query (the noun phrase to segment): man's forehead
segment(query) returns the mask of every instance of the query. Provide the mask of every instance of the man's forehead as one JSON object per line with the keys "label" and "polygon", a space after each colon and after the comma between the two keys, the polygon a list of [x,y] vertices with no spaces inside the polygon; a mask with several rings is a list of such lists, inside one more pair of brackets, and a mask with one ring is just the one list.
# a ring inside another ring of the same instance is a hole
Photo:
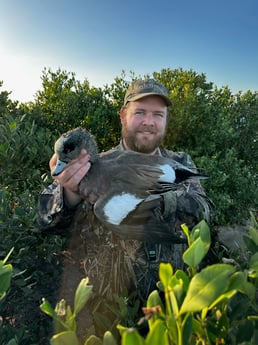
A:
{"label": "man's forehead", "polygon": [[163,99],[157,96],[149,96],[147,97],[139,100],[128,102],[127,106],[128,105],[131,109],[145,109],[149,108],[166,111],[167,107]]}

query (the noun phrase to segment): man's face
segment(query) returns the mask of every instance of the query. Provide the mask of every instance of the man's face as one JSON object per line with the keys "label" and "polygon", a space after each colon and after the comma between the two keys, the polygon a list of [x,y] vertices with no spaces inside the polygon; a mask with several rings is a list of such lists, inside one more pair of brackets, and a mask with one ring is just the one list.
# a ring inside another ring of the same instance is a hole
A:
{"label": "man's face", "polygon": [[148,96],[136,101],[127,103],[126,107],[121,110],[120,115],[122,126],[122,135],[127,149],[142,153],[153,154],[161,143],[165,135],[167,119],[167,107],[163,99],[158,96]]}

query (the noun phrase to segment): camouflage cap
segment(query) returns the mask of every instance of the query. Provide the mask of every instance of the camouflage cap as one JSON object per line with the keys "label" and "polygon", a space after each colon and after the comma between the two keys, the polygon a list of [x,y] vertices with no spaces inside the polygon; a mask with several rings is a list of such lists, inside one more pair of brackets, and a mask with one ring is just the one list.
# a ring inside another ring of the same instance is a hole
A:
{"label": "camouflage cap", "polygon": [[172,103],[168,96],[167,90],[166,89],[164,85],[158,82],[153,79],[146,79],[144,80],[138,80],[131,84],[128,88],[125,95],[124,101],[124,105],[131,101],[135,101],[148,96],[155,95],[159,96],[165,100],[167,106],[170,106]]}

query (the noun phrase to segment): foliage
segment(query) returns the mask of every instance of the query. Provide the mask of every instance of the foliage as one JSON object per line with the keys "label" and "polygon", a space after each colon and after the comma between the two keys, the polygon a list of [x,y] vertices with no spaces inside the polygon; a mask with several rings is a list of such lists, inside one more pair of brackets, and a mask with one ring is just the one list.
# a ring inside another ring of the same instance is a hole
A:
{"label": "foliage", "polygon": [[[257,208],[258,203],[257,156],[258,149],[257,145],[258,95],[250,91],[233,95],[228,87],[220,88],[214,87],[211,82],[207,82],[205,74],[198,74],[192,70],[186,71],[179,69],[162,69],[161,72],[154,72],[153,77],[166,85],[173,104],[169,111],[169,116],[167,134],[164,144],[170,149],[190,153],[200,169],[204,170],[211,178],[204,185],[208,195],[213,199],[216,206],[215,223],[220,225],[225,224],[232,224],[248,218],[248,210]],[[46,171],[48,160],[52,152],[55,139],[63,132],[80,125],[89,129],[96,137],[100,152],[116,145],[120,138],[120,122],[118,118],[118,113],[123,101],[123,96],[129,83],[138,78],[132,72],[128,81],[124,72],[113,83],[102,88],[91,87],[88,81],[77,81],[74,73],[70,73],[59,69],[55,72],[45,69],[42,76],[42,91],[37,92],[35,101],[17,108],[17,104],[12,104],[8,99],[8,93],[2,92],[2,108],[9,126],[18,125],[16,130],[8,128],[7,123],[1,134],[7,139],[2,145],[2,152],[6,152],[4,163],[11,165],[9,157],[15,159],[18,155],[25,157],[28,165],[39,164],[41,174],[43,165]],[[36,155],[29,150],[37,148],[41,152],[38,156],[43,164],[27,159]],[[19,151],[24,150],[24,138],[31,138],[22,155]],[[18,135],[22,123],[29,128]],[[5,150],[11,137],[10,145],[13,150]],[[34,181],[40,181],[39,176],[34,176]],[[37,146],[32,140],[37,140]],[[18,153],[13,156],[13,151]],[[11,132],[6,135],[6,131]]]}
{"label": "foliage", "polygon": [[238,93],[236,96],[236,100],[233,105],[233,110],[234,116],[231,120],[232,122],[232,126],[235,132],[239,135],[235,136],[234,147],[236,147],[236,151],[239,159],[243,160],[248,167],[250,167],[251,171],[253,174],[257,184],[258,156],[258,132],[257,128],[258,118],[258,114],[257,110],[258,104],[258,93],[252,93],[249,91],[244,94]]}
{"label": "foliage", "polygon": [[[178,269],[175,273],[170,264],[160,263],[160,280],[158,286],[164,293],[165,298],[164,303],[156,289],[149,296],[144,318],[149,323],[149,331],[147,336],[144,340],[136,329],[133,331],[120,326],[123,345],[139,344],[154,345],[157,338],[162,340],[162,344],[174,345],[179,344],[239,344],[245,341],[249,344],[255,344],[257,333],[258,310],[255,298],[255,291],[258,281],[257,269],[258,257],[251,256],[246,270],[240,270],[234,265],[226,263],[218,263],[207,267],[198,272],[196,269],[207,251],[209,239],[208,229],[204,223],[200,223],[189,235],[188,229],[184,227],[184,231],[187,235],[189,246],[188,251],[183,256],[189,267],[189,275]],[[242,311],[241,321],[231,312],[234,295],[239,301],[242,309],[243,305],[241,298],[244,296],[245,307]],[[253,244],[257,241],[258,229],[256,222],[256,229],[252,231],[249,241]]]}
{"label": "foliage", "polygon": [[[3,260],[0,260],[0,305],[5,297],[10,287],[13,270],[12,264],[6,264],[7,261],[13,250],[13,247]],[[14,337],[13,339],[9,339],[8,344],[6,345],[18,345]],[[0,314],[0,334],[2,333],[1,328],[2,330],[2,318]]]}
{"label": "foliage", "polygon": [[203,184],[207,193],[216,206],[214,218],[215,222],[220,225],[229,223],[234,224],[238,224],[249,218],[248,217],[250,209],[255,209],[258,201],[256,192],[257,186],[254,176],[250,168],[241,160],[237,159],[237,154],[234,148],[230,148],[223,152],[221,151],[210,157],[205,156],[196,159],[196,163],[200,166],[205,167],[205,171],[209,178]]}
{"label": "foliage", "polygon": [[[55,303],[62,267],[62,252],[65,247],[65,240],[57,235],[46,237],[40,232],[35,221],[38,194],[51,180],[48,171],[48,161],[52,154],[55,140],[60,133],[79,125],[86,127],[96,136],[100,151],[109,149],[119,142],[121,129],[118,115],[126,88],[131,81],[140,78],[132,73],[127,77],[124,72],[109,85],[99,88],[91,86],[87,80],[80,82],[76,80],[75,74],[59,69],[55,72],[45,69],[42,76],[42,91],[37,92],[34,102],[23,104],[9,99],[10,92],[0,91],[0,255],[4,258],[13,247],[13,278],[9,292],[0,306],[3,322],[0,344],[6,344],[6,339],[16,338],[19,345],[33,343],[39,345],[47,343],[52,324],[43,317],[37,307],[39,299],[44,295],[51,303]],[[167,86],[173,105],[169,111],[169,120],[165,144],[168,149],[189,152],[198,166],[211,177],[203,183],[206,191],[216,205],[214,220],[216,225],[231,224],[247,220],[250,210],[257,210],[258,201],[257,160],[257,139],[258,93],[250,91],[233,95],[227,87],[218,88],[206,80],[205,74],[199,74],[192,70],[186,71],[179,69],[164,69],[159,72],[153,72],[152,76]],[[248,303],[243,302],[240,307],[244,310]],[[231,306],[236,315],[239,307]],[[0,81],[0,90],[4,83]]]}
{"label": "foliage", "polygon": [[14,266],[12,282],[9,292],[4,301],[0,306],[1,315],[3,319],[0,337],[0,344],[7,344],[7,340],[14,338],[19,345],[26,344],[44,344],[51,328],[51,323],[44,319],[38,309],[38,302],[42,295],[50,296],[50,300],[54,302],[61,271],[61,259],[60,254],[64,244],[64,240],[57,236],[47,238],[41,234],[35,222],[37,201],[39,193],[47,182],[47,174],[44,181],[42,177],[48,168],[48,161],[52,151],[50,144],[53,140],[52,135],[47,129],[39,127],[22,108],[18,109],[11,101],[5,99],[2,104],[2,112],[0,118],[0,160],[1,164],[0,175],[0,255],[5,256],[13,247],[12,262]]}
{"label": "foliage", "polygon": [[42,185],[41,175],[45,172],[48,166],[48,162],[49,158],[52,154],[52,149],[50,145],[53,141],[53,137],[47,129],[39,127],[29,118],[27,114],[17,117],[10,115],[0,119],[0,158],[2,168],[0,172],[0,185],[14,194],[26,190],[35,190],[39,192]]}
{"label": "foliage", "polygon": [[3,260],[0,260],[0,303],[4,298],[6,294],[6,293],[10,287],[11,280],[13,268],[11,264],[6,264],[7,261],[13,249],[10,250],[10,251]]}
{"label": "foliage", "polygon": [[[0,113],[1,117],[11,113],[13,113],[17,112],[17,108],[18,102],[14,102],[9,99],[10,92],[5,91],[1,91],[0,94]],[[3,81],[0,80],[0,89],[3,85]]]}
{"label": "foliage", "polygon": [[46,340],[52,327],[50,322],[43,318],[38,308],[38,302],[43,295],[47,296],[53,302],[55,301],[61,274],[61,257],[60,253],[64,245],[64,240],[57,236],[47,238],[40,233],[34,223],[36,198],[31,195],[28,191],[16,197],[16,204],[12,205],[13,198],[8,191],[0,190],[0,251],[1,255],[5,255],[13,247],[12,259],[12,263],[14,267],[12,281],[9,292],[4,301],[0,306],[0,312],[3,318],[2,326],[0,334],[0,344],[6,344],[8,339],[15,338],[18,344],[46,344]]}
{"label": "foliage", "polygon": [[258,113],[257,108],[258,94],[249,91],[245,94],[233,95],[227,87],[221,88],[212,88],[212,83],[207,83],[204,73],[200,75],[191,70],[187,71],[163,69],[160,73],[154,73],[155,77],[166,85],[174,105],[170,109],[168,130],[165,145],[173,149],[185,151],[191,154],[198,167],[204,170],[210,178],[204,185],[208,195],[214,202],[216,206],[215,222],[220,225],[229,223],[233,224],[248,218],[249,210],[257,208],[258,203],[257,156],[258,149],[257,130]]}
{"label": "foliage", "polygon": [[116,134],[120,127],[118,117],[116,111],[106,93],[105,89],[90,87],[89,82],[86,80],[82,83],[75,79],[75,74],[58,69],[56,73],[45,69],[42,78],[43,91],[39,91],[36,95],[35,104],[30,104],[29,109],[35,121],[42,127],[48,128],[56,137],[70,129],[80,126],[87,128],[93,133],[97,135],[97,140],[100,151],[114,145],[117,139]]}
{"label": "foliage", "polygon": [[55,323],[56,334],[52,337],[50,341],[51,345],[60,345],[66,343],[75,345],[79,344],[79,340],[76,334],[76,315],[80,312],[87,302],[91,295],[92,291],[92,286],[88,284],[88,278],[83,278],[79,284],[75,293],[74,304],[74,310],[72,311],[71,307],[66,305],[66,301],[62,300],[56,305],[55,309],[52,308],[48,301],[43,298],[43,302],[40,307],[42,311],[46,314],[50,316],[54,319]]}
{"label": "foliage", "polygon": [[[198,268],[207,253],[211,243],[209,228],[205,222],[200,222],[190,233],[187,227],[183,226],[189,246],[183,257],[184,261],[188,266],[188,274],[181,270],[174,271],[170,263],[161,263],[159,271],[160,280],[156,285],[165,297],[157,290],[152,291],[148,297],[147,304],[143,309],[144,315],[138,322],[138,326],[147,322],[149,330],[144,338],[136,328],[128,328],[118,324],[121,335],[121,345],[133,345],[137,344],[154,345],[158,343],[169,345],[198,344],[241,344],[245,342],[249,344],[255,344],[257,339],[258,307],[255,296],[258,280],[258,224],[253,217],[254,227],[250,227],[250,235],[247,240],[251,255],[245,268],[241,270],[235,265],[227,263],[221,263],[210,265],[198,271]],[[80,343],[76,335],[76,313],[83,308],[90,296],[92,287],[87,285],[87,279],[83,279],[79,285],[75,294],[74,313],[70,307],[65,305],[65,301],[59,301],[54,311],[47,301],[43,301],[40,309],[62,326],[51,339],[51,344],[59,345],[66,343],[73,345],[79,345]],[[87,339],[84,344],[118,344],[110,332],[106,332],[102,341],[94,335]],[[235,297],[239,305],[233,314],[232,312],[234,307]],[[237,313],[241,307],[242,312],[241,319],[237,319]]]}
{"label": "foliage", "polygon": [[202,145],[199,140],[203,141],[204,129],[211,128],[209,123],[207,121],[206,112],[208,112],[208,104],[207,100],[212,90],[212,83],[207,83],[204,73],[200,75],[191,70],[187,71],[180,69],[171,70],[169,69],[164,69],[159,73],[153,73],[154,77],[166,86],[169,91],[169,95],[173,103],[173,104],[169,111],[168,130],[165,141],[165,145],[171,148],[179,150],[188,148],[192,148],[196,146],[201,147]]}

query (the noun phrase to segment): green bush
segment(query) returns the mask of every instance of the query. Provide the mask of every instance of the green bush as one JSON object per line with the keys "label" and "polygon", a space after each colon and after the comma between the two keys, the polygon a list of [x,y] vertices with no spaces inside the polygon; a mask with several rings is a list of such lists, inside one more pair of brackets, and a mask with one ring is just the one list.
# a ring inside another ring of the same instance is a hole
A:
{"label": "green bush", "polygon": [[[5,331],[16,335],[20,341],[20,345],[29,341],[38,345],[47,343],[51,328],[50,323],[37,309],[38,302],[43,294],[53,304],[62,269],[62,251],[65,247],[65,241],[58,236],[43,237],[35,223],[36,207],[39,193],[51,180],[48,171],[48,163],[53,151],[54,142],[60,133],[79,125],[87,127],[96,136],[100,151],[108,149],[118,143],[120,136],[120,124],[118,113],[122,103],[122,97],[130,81],[139,78],[132,74],[127,80],[124,73],[111,84],[101,88],[91,87],[87,81],[77,82],[75,74],[59,70],[55,72],[44,70],[42,78],[43,89],[36,94],[35,101],[27,104],[20,104],[9,99],[9,92],[0,91],[0,256],[5,257],[10,249],[14,247],[12,255],[14,267],[14,275],[9,293],[0,307]],[[215,203],[215,223],[219,225],[243,222],[247,219],[250,209],[256,211],[258,206],[257,155],[258,150],[257,146],[258,94],[250,91],[233,95],[227,87],[219,89],[206,80],[206,75],[180,69],[164,69],[160,72],[154,72],[153,76],[167,86],[173,106],[169,111],[168,134],[164,144],[171,149],[189,152],[199,167],[203,169],[210,177],[204,184],[205,190]]]}
{"label": "green bush", "polygon": [[203,167],[206,173],[209,177],[203,184],[206,191],[209,196],[213,201],[216,207],[215,208],[214,220],[217,225],[230,224],[240,224],[249,218],[250,210],[257,208],[258,200],[258,193],[256,182],[252,173],[248,166],[242,161],[238,159],[234,148],[228,148],[225,152],[221,152],[211,157],[204,156],[196,159],[197,165]]}
{"label": "green bush", "polygon": [[12,260],[14,267],[12,283],[9,292],[0,308],[3,319],[0,337],[0,344],[7,344],[6,339],[16,338],[19,345],[31,343],[40,344],[37,340],[40,334],[42,343],[48,339],[51,328],[51,323],[44,319],[38,309],[38,302],[44,293],[54,302],[61,272],[61,251],[64,245],[64,239],[57,236],[47,238],[41,234],[35,222],[38,195],[46,184],[48,176],[44,174],[48,168],[48,161],[51,154],[53,137],[47,129],[38,127],[28,115],[23,115],[13,112],[4,114],[0,119],[0,160],[1,164],[0,175],[0,255],[5,256],[13,247]]}
{"label": "green bush", "polygon": [[4,298],[6,295],[6,293],[10,287],[12,274],[13,268],[11,264],[6,264],[7,261],[12,252],[13,249],[11,249],[9,253],[7,255],[3,260],[0,260],[0,303]]}
{"label": "green bush", "polygon": [[[160,280],[157,284],[158,289],[151,292],[148,298],[146,306],[143,310],[144,316],[138,321],[138,326],[147,322],[149,329],[145,337],[141,336],[136,327],[130,328],[118,325],[121,335],[121,345],[154,345],[159,344],[172,345],[245,344],[256,344],[258,333],[258,308],[256,292],[258,280],[258,224],[253,216],[254,226],[250,227],[250,232],[246,239],[250,254],[245,268],[231,263],[219,263],[208,266],[200,270],[198,268],[208,251],[211,243],[210,232],[206,223],[202,221],[190,232],[185,225],[183,229],[187,237],[189,246],[183,256],[184,261],[188,267],[187,273],[181,270],[174,271],[170,263],[161,263],[159,270]],[[44,298],[41,308],[42,311],[53,318],[58,326],[56,333],[51,339],[51,344],[56,345],[66,344],[75,345],[81,344],[76,334],[76,317],[78,313],[86,304],[92,291],[92,286],[87,285],[87,278],[81,281],[75,294],[74,311],[61,300],[54,310]],[[115,338],[107,330],[102,341],[94,335],[85,340],[84,345],[97,344],[117,344]],[[160,290],[165,297],[161,297]]]}

